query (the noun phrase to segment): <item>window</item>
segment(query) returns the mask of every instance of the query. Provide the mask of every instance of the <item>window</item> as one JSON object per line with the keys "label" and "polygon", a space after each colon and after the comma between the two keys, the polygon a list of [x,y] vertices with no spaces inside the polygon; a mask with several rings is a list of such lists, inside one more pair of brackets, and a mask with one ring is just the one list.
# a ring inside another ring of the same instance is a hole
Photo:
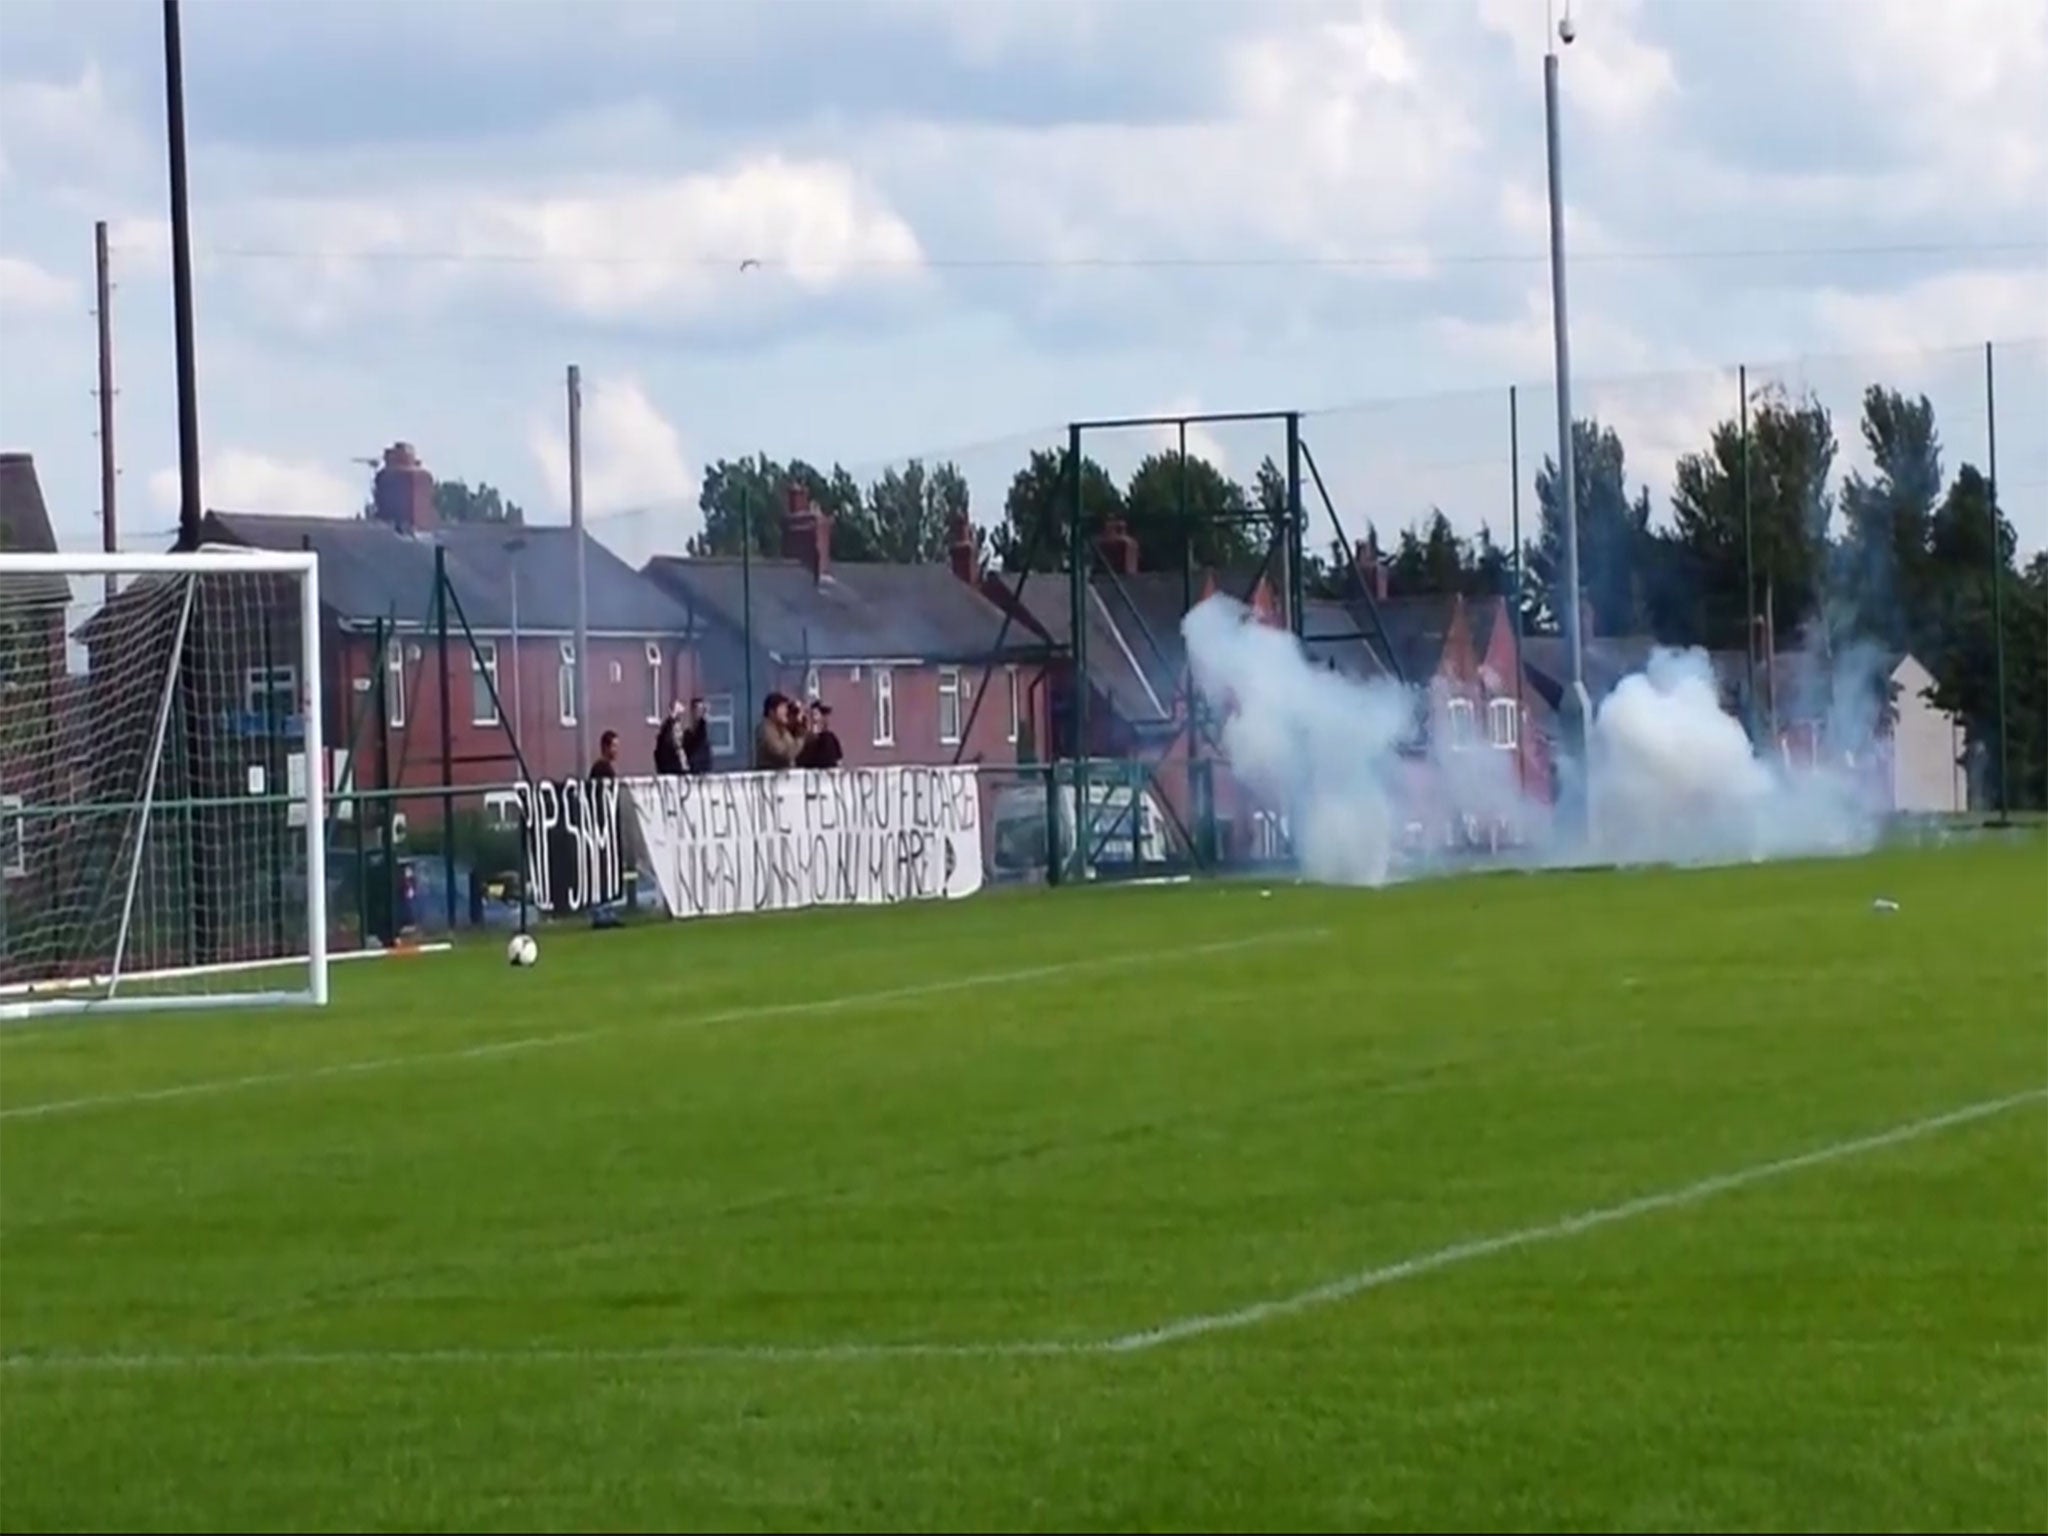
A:
{"label": "window", "polygon": [[483,808],[487,824],[497,830],[510,830],[518,827],[520,823],[519,795],[513,791],[490,791],[483,796]]}
{"label": "window", "polygon": [[295,666],[247,669],[245,683],[245,709],[252,718],[280,724],[294,717],[297,707],[297,675]]}
{"label": "window", "polygon": [[1020,683],[1016,668],[1012,666],[1007,669],[1008,716],[1007,723],[1007,741],[1013,745],[1020,740],[1021,713]]}
{"label": "window", "polygon": [[872,676],[873,718],[872,742],[876,746],[893,746],[895,725],[893,691],[893,671],[886,667],[875,667]]}
{"label": "window", "polygon": [[395,639],[386,646],[386,696],[385,700],[387,724],[394,728],[404,728],[407,718],[406,681],[404,651],[402,643]]}
{"label": "window", "polygon": [[23,800],[19,794],[0,795],[0,877],[24,877],[27,873],[26,817],[22,814]]}
{"label": "window", "polygon": [[1514,699],[1496,698],[1488,703],[1488,739],[1494,748],[1512,750],[1518,744],[1518,712]]}
{"label": "window", "polygon": [[576,688],[577,676],[575,648],[573,642],[563,641],[559,645],[558,684],[558,719],[563,726],[571,726],[577,723],[576,702]]}
{"label": "window", "polygon": [[1447,705],[1450,744],[1453,750],[1461,750],[1471,744],[1473,738],[1474,712],[1470,701],[1463,699],[1452,699]]}
{"label": "window", "polygon": [[496,642],[488,640],[477,641],[471,655],[472,676],[472,723],[479,725],[494,725],[500,722],[495,691],[498,683],[498,659]]}
{"label": "window", "polygon": [[735,750],[734,709],[733,695],[727,693],[710,695],[705,702],[708,741],[715,758],[732,756]]}
{"label": "window", "polygon": [[614,660],[609,664],[610,680],[611,684],[615,686],[623,683],[623,666],[619,661]]}
{"label": "window", "polygon": [[804,684],[804,693],[807,701],[817,701],[821,695],[820,678],[818,669],[814,666],[807,669]]}
{"label": "window", "polygon": [[665,716],[665,704],[663,684],[663,658],[661,648],[657,642],[649,641],[645,648],[646,682],[645,717],[648,724],[659,724]]}
{"label": "window", "polygon": [[958,668],[940,668],[939,681],[939,737],[942,744],[957,744],[961,736],[961,675]]}

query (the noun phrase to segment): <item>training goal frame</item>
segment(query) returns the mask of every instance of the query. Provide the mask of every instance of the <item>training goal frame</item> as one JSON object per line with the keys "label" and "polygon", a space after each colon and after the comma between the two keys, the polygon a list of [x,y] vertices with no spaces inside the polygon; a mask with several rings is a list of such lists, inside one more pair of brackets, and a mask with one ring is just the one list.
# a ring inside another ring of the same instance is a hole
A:
{"label": "training goal frame", "polygon": [[[312,552],[261,551],[212,545],[182,553],[0,552],[0,617],[6,617],[6,588],[35,581],[65,583],[71,600],[57,611],[67,620],[81,597],[78,581],[104,578],[111,599],[114,581],[124,578],[283,577],[296,586],[303,788],[291,790],[285,804],[304,807],[305,952],[172,968],[123,970],[121,965],[169,728],[172,696],[195,659],[184,648],[186,628],[182,618],[153,703],[155,713],[131,843],[120,929],[111,965],[87,975],[56,976],[0,985],[0,1024],[67,1015],[326,1005],[330,991],[327,931],[325,687],[318,557]],[[67,655],[72,636],[57,636],[53,676],[45,681],[44,708],[54,712],[58,685],[70,677]],[[302,985],[237,987],[234,981],[291,969],[302,971]],[[233,978],[225,991],[167,991],[151,985],[216,977]]]}

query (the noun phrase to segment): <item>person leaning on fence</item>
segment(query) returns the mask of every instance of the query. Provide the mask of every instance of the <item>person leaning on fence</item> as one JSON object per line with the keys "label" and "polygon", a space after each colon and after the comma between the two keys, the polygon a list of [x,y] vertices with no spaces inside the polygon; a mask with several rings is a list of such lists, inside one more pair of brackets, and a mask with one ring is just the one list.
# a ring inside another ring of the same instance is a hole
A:
{"label": "person leaning on fence", "polygon": [[769,694],[764,701],[763,712],[756,734],[755,751],[755,767],[759,770],[782,770],[793,767],[799,746],[788,728],[787,719],[789,700],[778,692]]}

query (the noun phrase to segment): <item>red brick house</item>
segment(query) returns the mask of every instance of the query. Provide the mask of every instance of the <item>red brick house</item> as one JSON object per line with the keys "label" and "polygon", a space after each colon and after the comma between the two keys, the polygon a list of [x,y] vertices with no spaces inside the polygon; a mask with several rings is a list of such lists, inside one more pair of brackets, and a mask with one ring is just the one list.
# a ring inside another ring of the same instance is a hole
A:
{"label": "red brick house", "polygon": [[[561,778],[585,769],[574,693],[575,535],[569,527],[491,524],[436,525],[430,476],[406,443],[388,450],[377,480],[373,517],[350,519],[209,512],[202,527],[205,543],[271,550],[311,550],[320,560],[325,738],[333,756],[329,777],[360,790],[506,786],[523,778]],[[617,729],[627,771],[646,764],[658,722],[695,684],[689,613],[586,534],[589,740]],[[284,698],[285,730],[296,737],[303,696],[294,616],[282,625],[272,670],[234,679],[251,713],[266,699]],[[448,585],[445,701],[437,595],[437,557]],[[421,796],[403,802],[409,823],[439,818],[439,797]],[[499,787],[500,810],[509,815],[513,796]],[[444,708],[448,763],[443,763]]]}
{"label": "red brick house", "polygon": [[[9,978],[8,956],[35,949],[29,931],[37,916],[56,906],[50,850],[62,837],[62,825],[52,817],[24,814],[29,806],[53,807],[66,797],[66,751],[61,737],[68,718],[66,622],[72,584],[60,577],[0,577],[0,982]],[[54,553],[57,547],[31,454],[0,453],[0,553]]]}
{"label": "red brick house", "polygon": [[762,700],[771,692],[827,704],[848,765],[972,763],[992,768],[1032,762],[1042,754],[1049,719],[1044,639],[1021,625],[1009,625],[975,580],[971,540],[944,565],[838,562],[831,555],[832,518],[812,506],[799,486],[789,492],[780,558],[656,557],[643,569],[646,577],[692,615],[700,666],[695,690],[706,699],[716,768],[749,768]]}

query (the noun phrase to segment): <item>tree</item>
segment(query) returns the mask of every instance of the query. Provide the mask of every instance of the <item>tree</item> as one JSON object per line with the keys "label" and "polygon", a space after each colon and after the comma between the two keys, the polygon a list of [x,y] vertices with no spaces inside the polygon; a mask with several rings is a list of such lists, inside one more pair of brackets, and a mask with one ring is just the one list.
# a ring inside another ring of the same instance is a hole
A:
{"label": "tree", "polygon": [[955,521],[969,514],[969,490],[956,464],[942,462],[928,473],[921,461],[912,458],[900,471],[893,467],[867,489],[865,519],[875,552],[870,558],[893,562],[929,563],[946,557]]}
{"label": "tree", "polygon": [[[1184,462],[1176,450],[1155,452],[1141,461],[1124,493],[1124,517],[1130,533],[1138,541],[1140,569],[1152,571],[1180,571],[1190,563],[1196,570],[1233,568],[1261,564],[1267,551],[1271,528],[1245,520],[1252,507],[1244,489],[1202,457],[1190,453]],[[1280,483],[1281,511],[1285,511],[1285,482]]]}
{"label": "tree", "polygon": [[800,458],[785,465],[760,454],[736,460],[719,460],[705,466],[698,503],[703,516],[703,530],[688,541],[687,552],[692,556],[738,556],[745,541],[758,556],[781,556],[789,487],[800,484],[809,494],[812,506],[834,519],[832,550],[834,557],[852,560],[873,559],[876,537],[866,518],[860,488],[845,469],[835,465],[829,477]]}
{"label": "tree", "polygon": [[[2017,537],[2010,522],[1993,508],[1988,482],[1973,465],[1964,464],[1930,522],[1931,637],[1924,660],[1937,679],[1932,701],[1962,718],[1974,754],[1981,753],[1981,771],[1973,776],[1995,801],[2000,765],[1996,608],[2002,608],[2007,675],[2005,713],[2010,732],[2004,751],[2013,805],[2041,805],[2048,794],[2042,778],[2048,767],[2048,671],[2042,653],[2048,645],[2048,562],[2038,555],[2022,574],[2013,568]],[[1994,559],[2004,587],[1993,602]]]}
{"label": "tree", "polygon": [[1794,403],[1773,387],[1754,393],[1748,447],[1748,498],[1757,591],[1745,593],[1743,443],[1739,423],[1725,420],[1715,427],[1707,451],[1686,455],[1677,468],[1672,504],[1676,543],[1673,577],[1688,595],[1681,610],[1664,616],[1675,633],[1665,637],[1727,650],[1746,647],[1747,614],[1771,609],[1779,636],[1794,635],[1819,611],[1827,568],[1832,499],[1826,487],[1837,449],[1831,418],[1816,398]]}
{"label": "tree", "polygon": [[[1580,589],[1591,606],[1595,631],[1609,635],[1640,633],[1650,622],[1645,580],[1651,555],[1650,504],[1646,487],[1632,500],[1627,492],[1625,449],[1616,431],[1594,420],[1579,420],[1572,424]],[[1546,456],[1534,482],[1541,513],[1537,538],[1527,552],[1527,567],[1535,573],[1549,615],[1561,615],[1566,601],[1562,488],[1555,459]]]}
{"label": "tree", "polygon": [[1924,395],[1911,402],[1897,391],[1872,384],[1865,393],[1860,431],[1874,461],[1875,479],[1853,472],[1844,479],[1839,496],[1844,525],[1831,580],[1830,631],[1868,638],[1895,652],[1929,645],[1933,602],[1930,544],[1934,506],[1943,493],[1940,448],[1932,406]]}
{"label": "tree", "polygon": [[[1069,451],[1037,450],[1015,476],[1005,498],[1004,521],[991,540],[991,547],[1004,569],[1016,572],[1027,567],[1045,572],[1067,568],[1071,492],[1068,479]],[[1099,463],[1084,454],[1080,467],[1083,534],[1092,539],[1112,518],[1124,515],[1122,491]]]}

